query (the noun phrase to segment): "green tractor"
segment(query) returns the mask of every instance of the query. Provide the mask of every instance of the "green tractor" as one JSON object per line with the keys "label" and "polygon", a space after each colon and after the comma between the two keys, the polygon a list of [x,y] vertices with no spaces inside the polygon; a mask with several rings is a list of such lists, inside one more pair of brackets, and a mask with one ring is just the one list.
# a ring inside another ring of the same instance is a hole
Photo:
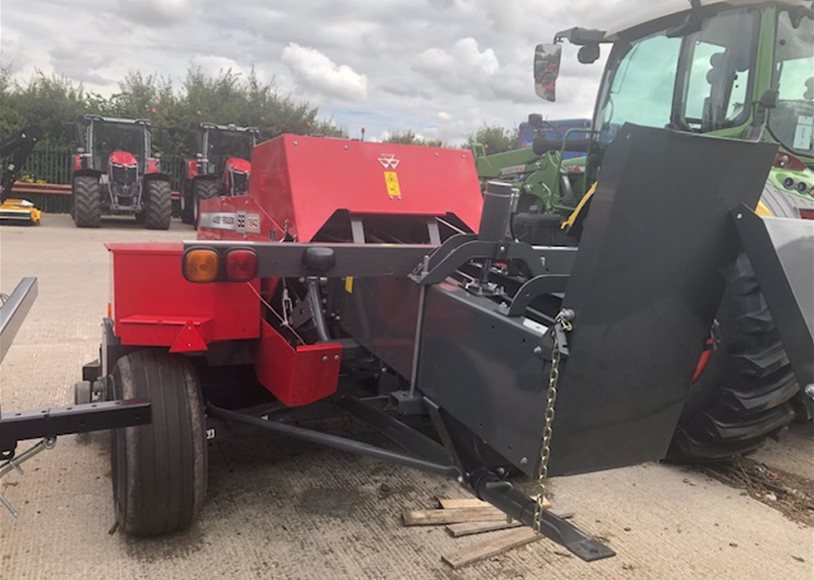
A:
{"label": "green tractor", "polygon": [[[557,34],[552,45],[539,45],[535,51],[535,88],[538,96],[553,101],[563,41],[579,46],[578,59],[583,65],[598,61],[605,46],[609,49],[590,131],[553,140],[543,121],[532,150],[477,159],[482,178],[512,178],[520,193],[514,227],[516,236],[538,244],[578,244],[582,221],[590,209],[590,201],[606,149],[625,122],[733,139],[770,141],[780,146],[756,213],[765,216],[814,220],[814,12],[811,1],[789,0],[766,2],[759,0],[685,0],[651,6],[649,13],[608,31],[573,28]],[[715,461],[754,450],[797,418],[811,419],[814,399],[814,384],[800,388],[748,258],[743,252],[723,275],[729,286],[689,391],[689,398],[670,449],[670,459],[681,461]],[[563,159],[566,149],[583,151],[581,159]]]}

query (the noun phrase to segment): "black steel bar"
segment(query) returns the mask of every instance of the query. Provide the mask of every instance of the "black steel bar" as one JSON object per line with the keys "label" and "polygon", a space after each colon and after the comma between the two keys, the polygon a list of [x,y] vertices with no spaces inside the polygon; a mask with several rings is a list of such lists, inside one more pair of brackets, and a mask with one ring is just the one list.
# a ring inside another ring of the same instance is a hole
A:
{"label": "black steel bar", "polygon": [[476,241],[466,241],[451,248],[442,245],[430,259],[428,272],[423,272],[417,278],[421,284],[430,285],[439,283],[458,269],[473,260],[488,259],[495,261],[519,262],[524,263],[533,277],[548,273],[555,274],[569,274],[571,269],[577,249],[568,247],[553,247],[544,246],[534,247],[522,242],[507,241],[503,242]]}
{"label": "black steel bar", "polygon": [[339,406],[376,429],[406,451],[418,457],[422,457],[435,463],[443,464],[449,462],[450,458],[449,454],[441,444],[376,408],[353,397],[344,397],[337,402]]}
{"label": "black steel bar", "polygon": [[37,438],[51,438],[61,435],[147,424],[151,422],[151,404],[145,399],[129,399],[131,400],[103,402],[77,405],[66,407],[6,413],[0,413],[0,451],[7,451],[14,448],[18,441]]}
{"label": "black steel bar", "polygon": [[217,407],[210,404],[207,408],[211,414],[222,419],[240,422],[270,430],[283,435],[344,451],[367,456],[443,475],[457,476],[459,472],[455,466],[437,463],[395,452],[354,440],[282,423],[255,417]]}
{"label": "black steel bar", "polygon": [[[258,256],[258,276],[263,277],[291,277],[310,276],[343,277],[348,276],[361,277],[406,276],[413,272],[423,261],[424,256],[433,252],[437,246],[412,244],[338,244],[316,243],[310,244],[288,243],[270,243],[210,241],[184,242],[184,250],[205,247],[223,251],[233,248],[252,249]],[[327,265],[323,268],[309,267],[305,261],[307,253],[321,252]]]}
{"label": "black steel bar", "polygon": [[37,279],[33,277],[26,277],[21,280],[0,307],[0,363],[3,360],[16,334],[37,296]]}
{"label": "black steel bar", "polygon": [[[481,476],[473,480],[472,485],[479,498],[493,505],[514,519],[530,527],[534,525],[535,501],[516,489],[512,485],[491,472],[485,471]],[[560,544],[582,559],[589,562],[614,556],[615,552],[603,543],[588,535],[572,524],[547,510],[542,515],[540,533]]]}
{"label": "black steel bar", "polygon": [[534,299],[543,294],[559,292],[564,292],[569,279],[569,275],[557,274],[543,275],[535,277],[523,284],[516,294],[508,311],[508,316],[519,316],[523,314]]}

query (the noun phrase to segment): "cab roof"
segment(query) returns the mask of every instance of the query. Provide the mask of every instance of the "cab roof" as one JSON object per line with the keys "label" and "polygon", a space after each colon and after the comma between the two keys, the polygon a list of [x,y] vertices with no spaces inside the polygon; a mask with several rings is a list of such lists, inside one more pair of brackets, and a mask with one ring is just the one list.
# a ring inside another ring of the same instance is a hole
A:
{"label": "cab roof", "polygon": [[[628,32],[650,22],[671,16],[689,12],[691,7],[689,0],[669,0],[651,5],[648,9],[622,21],[608,30],[605,35],[605,41],[613,41]],[[812,8],[812,0],[776,0],[772,1],[762,0],[699,0],[702,7],[721,5],[728,5],[732,7],[747,6],[766,4],[774,4],[793,7]]]}

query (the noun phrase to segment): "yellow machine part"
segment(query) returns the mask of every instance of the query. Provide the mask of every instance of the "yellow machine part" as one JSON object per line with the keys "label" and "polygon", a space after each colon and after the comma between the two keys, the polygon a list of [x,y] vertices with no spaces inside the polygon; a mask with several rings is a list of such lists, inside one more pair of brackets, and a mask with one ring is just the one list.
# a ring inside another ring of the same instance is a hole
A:
{"label": "yellow machine part", "polygon": [[565,230],[570,228],[573,226],[582,210],[594,194],[596,190],[597,185],[595,182],[588,191],[583,195],[575,209],[572,212],[567,219],[560,224],[561,229]]}
{"label": "yellow machine part", "polygon": [[[581,199],[576,207],[565,221],[560,224],[561,229],[566,230],[573,226],[584,207],[595,193],[597,185],[595,182]],[[769,208],[761,201],[759,200],[754,212],[761,217],[772,217],[773,215]]]}
{"label": "yellow machine part", "polygon": [[773,217],[772,213],[766,205],[760,200],[757,205],[755,209],[756,214],[762,217]]}
{"label": "yellow machine part", "polygon": [[20,199],[9,198],[0,205],[0,221],[14,223],[14,222],[23,223],[30,225],[39,225],[40,223],[42,212],[38,209],[29,201]]}

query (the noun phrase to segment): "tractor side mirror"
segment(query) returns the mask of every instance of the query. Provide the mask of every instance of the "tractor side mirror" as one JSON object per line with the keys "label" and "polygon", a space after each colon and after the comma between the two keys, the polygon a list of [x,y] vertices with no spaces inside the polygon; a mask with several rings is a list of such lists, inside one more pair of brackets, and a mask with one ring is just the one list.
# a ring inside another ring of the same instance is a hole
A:
{"label": "tractor side mirror", "polygon": [[560,44],[538,44],[535,49],[533,75],[534,73],[535,91],[538,96],[547,101],[552,102],[556,101],[556,83],[559,73],[561,61],[562,47]]}
{"label": "tractor side mirror", "polygon": [[85,149],[85,136],[82,124],[76,123],[69,123],[65,128],[67,134],[72,141],[77,144],[77,148]]}
{"label": "tractor side mirror", "polygon": [[778,103],[779,95],[779,91],[776,89],[766,89],[761,95],[758,102],[761,107],[765,109],[773,109],[777,107]]}
{"label": "tractor side mirror", "polygon": [[161,151],[165,151],[169,145],[171,141],[170,133],[168,129],[163,128],[159,130],[158,141],[158,147]]}

